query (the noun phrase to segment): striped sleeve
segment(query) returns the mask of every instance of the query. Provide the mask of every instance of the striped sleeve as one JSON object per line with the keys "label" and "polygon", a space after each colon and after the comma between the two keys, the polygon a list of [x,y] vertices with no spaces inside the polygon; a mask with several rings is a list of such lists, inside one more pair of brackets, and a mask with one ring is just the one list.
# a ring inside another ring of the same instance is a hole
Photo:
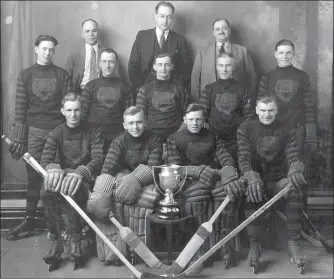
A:
{"label": "striped sleeve", "polygon": [[27,114],[29,99],[28,95],[26,91],[22,74],[20,74],[17,81],[16,93],[15,112],[15,123],[24,124],[28,123],[27,122]]}
{"label": "striped sleeve", "polygon": [[89,87],[86,85],[83,90],[81,94],[82,106],[82,111],[81,115],[82,119],[87,120],[87,119],[89,116],[89,114],[91,106],[92,99],[91,95],[91,91]]}
{"label": "striped sleeve", "polygon": [[48,136],[45,144],[43,150],[41,159],[41,163],[40,163],[43,168],[45,168],[50,164],[60,163],[59,162],[59,156],[58,149],[59,147],[57,143],[51,132],[51,135]]}
{"label": "striped sleeve", "polygon": [[68,93],[72,91],[72,78],[67,72],[67,75],[65,77],[62,93],[62,97],[63,97]]}
{"label": "striped sleeve", "polygon": [[286,157],[289,165],[291,165],[292,162],[297,161],[302,161],[300,156],[301,154],[301,150],[299,150],[298,145],[296,139],[296,130],[294,129],[290,129],[292,130],[287,131],[287,140],[285,152]]}
{"label": "striped sleeve", "polygon": [[309,76],[306,74],[305,73],[304,82],[302,86],[303,94],[303,99],[305,110],[305,123],[316,123],[316,110],[315,106],[316,102],[316,98],[312,92],[309,80]]}
{"label": "striped sleeve", "polygon": [[91,153],[90,155],[91,159],[89,163],[86,166],[90,171],[92,175],[95,174],[99,174],[102,168],[103,162],[103,142],[101,138],[100,132],[98,129],[93,132],[92,131],[91,140],[91,145],[90,147]]}
{"label": "striped sleeve", "polygon": [[258,96],[256,97],[260,98],[264,97],[267,93],[268,95],[268,77],[269,76],[265,75],[261,77],[258,90]]}
{"label": "striped sleeve", "polygon": [[207,118],[210,114],[210,110],[209,97],[208,87],[206,85],[201,92],[199,100],[199,104],[203,106],[204,110],[204,113]]}
{"label": "striped sleeve", "polygon": [[236,162],[234,161],[232,156],[228,151],[223,141],[217,138],[216,139],[216,145],[217,145],[215,154],[221,166],[221,167],[230,166],[237,167],[236,164]]}
{"label": "striped sleeve", "polygon": [[141,87],[138,91],[136,99],[136,107],[137,107],[143,110],[144,112],[145,117],[147,117],[147,113],[146,96],[147,92],[145,87]]}
{"label": "striped sleeve", "polygon": [[182,165],[182,159],[178,151],[176,143],[174,138],[172,137],[168,137],[167,140],[167,158],[168,164],[173,164]]}
{"label": "striped sleeve", "polygon": [[162,153],[163,149],[161,140],[158,138],[156,138],[155,143],[154,141],[153,147],[150,152],[147,165],[150,166],[158,166],[162,164]]}
{"label": "striped sleeve", "polygon": [[237,135],[238,153],[238,162],[239,168],[242,174],[246,173],[245,172],[253,170],[252,167],[252,149],[251,142],[249,138],[248,131],[241,126],[243,126],[242,124],[237,131]]}
{"label": "striped sleeve", "polygon": [[114,139],[110,145],[108,152],[105,159],[101,173],[102,174],[109,174],[115,177],[120,170],[121,163],[122,149],[122,145],[120,141],[119,142],[119,137],[118,137]]}

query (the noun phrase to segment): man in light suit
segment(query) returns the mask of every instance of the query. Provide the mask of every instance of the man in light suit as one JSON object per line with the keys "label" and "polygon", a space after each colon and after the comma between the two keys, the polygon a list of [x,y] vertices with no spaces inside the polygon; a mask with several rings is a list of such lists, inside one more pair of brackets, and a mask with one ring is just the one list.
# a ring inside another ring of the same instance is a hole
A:
{"label": "man in light suit", "polygon": [[[85,41],[85,47],[81,44],[74,47],[67,57],[65,65],[65,69],[71,74],[72,78],[72,82],[73,86],[72,91],[76,92],[81,93],[83,89],[87,82],[92,80],[98,78],[101,70],[98,63],[101,52],[103,48],[98,42],[99,35],[98,24],[95,20],[91,19],[87,19],[82,22],[82,36]],[[119,69],[117,67],[115,75],[118,77],[120,77]],[[91,61],[92,54],[95,54],[96,59]]]}
{"label": "man in light suit", "polygon": [[255,95],[257,83],[257,75],[252,60],[247,51],[246,47],[236,44],[230,42],[231,29],[229,22],[225,19],[218,19],[213,22],[213,34],[216,39],[215,43],[211,43],[197,52],[193,67],[191,77],[191,97],[192,101],[198,101],[201,92],[205,86],[214,82],[219,79],[216,64],[218,54],[224,52],[232,53],[236,61],[236,66],[233,72],[233,77],[235,80],[246,88],[248,94],[252,100],[255,99]]}
{"label": "man in light suit", "polygon": [[190,86],[191,62],[186,41],[182,35],[170,29],[173,20],[174,10],[174,6],[168,2],[159,2],[155,9],[156,13],[155,17],[156,23],[156,27],[151,29],[139,31],[134,42],[131,53],[128,65],[128,72],[130,83],[131,83],[134,97],[136,97],[138,89],[145,84],[156,79],[156,71],[153,69],[154,59],[158,54],[167,53],[172,57],[174,68],[171,74],[171,77],[173,81],[182,85],[186,88]]}

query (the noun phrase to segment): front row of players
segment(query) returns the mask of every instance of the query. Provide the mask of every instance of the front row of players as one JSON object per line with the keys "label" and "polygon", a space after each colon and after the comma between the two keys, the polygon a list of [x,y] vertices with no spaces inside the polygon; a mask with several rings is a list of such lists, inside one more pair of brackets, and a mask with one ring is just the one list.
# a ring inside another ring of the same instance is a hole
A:
{"label": "front row of players", "polygon": [[[67,121],[54,129],[48,137],[42,154],[41,165],[48,171],[41,192],[41,198],[44,205],[46,225],[50,233],[50,248],[44,259],[51,269],[57,268],[61,261],[61,255],[64,249],[60,231],[64,225],[68,229],[71,239],[71,258],[76,268],[82,261],[80,242],[81,225],[80,217],[59,193],[71,196],[81,208],[86,208],[96,224],[123,254],[131,254],[115,227],[106,217],[112,212],[123,225],[130,227],[142,240],[145,234],[144,225],[146,217],[153,213],[160,196],[154,187],[151,167],[162,164],[162,141],[155,135],[145,129],[145,119],[143,111],[137,107],[129,107],[123,114],[125,132],[121,133],[112,141],[103,164],[103,149],[104,141],[98,129],[92,129],[81,123],[81,97],[74,93],[69,93],[63,98],[61,111]],[[238,225],[238,210],[245,210],[246,216],[252,213],[263,204],[266,199],[271,197],[290,183],[295,186],[286,194],[284,204],[287,218],[288,250],[292,262],[300,269],[305,265],[298,240],[301,232],[301,218],[303,202],[302,188],[306,183],[303,173],[304,167],[296,141],[295,130],[288,129],[275,119],[278,109],[275,97],[268,95],[257,100],[256,108],[257,120],[250,120],[242,123],[237,131],[238,156],[236,161],[226,147],[225,143],[203,127],[205,120],[203,107],[197,104],[189,104],[183,117],[185,128],[172,134],[167,140],[167,163],[188,166],[188,177],[181,198],[182,215],[195,215],[199,225],[208,220],[227,195],[233,200],[216,222],[214,231],[208,245],[211,246],[226,235]],[[248,264],[256,271],[261,253],[260,239],[262,230],[260,217],[246,227],[250,243]],[[100,238],[96,236],[98,258],[106,264],[118,264],[118,258]],[[229,265],[235,260],[235,246],[230,243],[222,249],[224,262]],[[102,212],[106,212],[105,218],[95,218]],[[247,185],[243,185],[240,175],[246,180]],[[210,247],[204,247],[197,256],[204,252]],[[244,200],[240,207],[240,200]],[[244,194],[247,198],[241,199]]]}

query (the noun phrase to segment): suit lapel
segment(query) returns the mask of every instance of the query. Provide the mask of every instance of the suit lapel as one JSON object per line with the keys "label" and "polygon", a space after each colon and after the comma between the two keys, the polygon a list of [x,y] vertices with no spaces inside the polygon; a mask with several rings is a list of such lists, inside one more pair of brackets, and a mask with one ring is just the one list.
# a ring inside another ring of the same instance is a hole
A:
{"label": "suit lapel", "polygon": [[214,43],[209,47],[208,52],[208,56],[207,54],[208,59],[207,61],[208,65],[212,65],[209,67],[213,70],[209,72],[211,72],[212,78],[215,82],[216,78],[216,43]]}

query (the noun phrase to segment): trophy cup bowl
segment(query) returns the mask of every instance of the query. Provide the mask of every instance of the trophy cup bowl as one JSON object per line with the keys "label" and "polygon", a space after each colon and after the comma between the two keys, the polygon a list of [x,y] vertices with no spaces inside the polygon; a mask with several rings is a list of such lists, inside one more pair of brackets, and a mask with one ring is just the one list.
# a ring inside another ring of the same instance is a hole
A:
{"label": "trophy cup bowl", "polygon": [[[183,166],[173,165],[163,165],[161,166],[153,166],[152,169],[155,185],[164,197],[159,203],[159,207],[156,213],[158,218],[169,220],[176,219],[180,219],[180,209],[179,204],[175,201],[174,196],[176,194],[181,190],[185,182],[187,175],[187,168]],[[162,171],[158,174],[159,180],[157,184],[155,171],[158,167]],[[181,173],[182,169],[185,169],[185,175],[183,179],[181,179]]]}

